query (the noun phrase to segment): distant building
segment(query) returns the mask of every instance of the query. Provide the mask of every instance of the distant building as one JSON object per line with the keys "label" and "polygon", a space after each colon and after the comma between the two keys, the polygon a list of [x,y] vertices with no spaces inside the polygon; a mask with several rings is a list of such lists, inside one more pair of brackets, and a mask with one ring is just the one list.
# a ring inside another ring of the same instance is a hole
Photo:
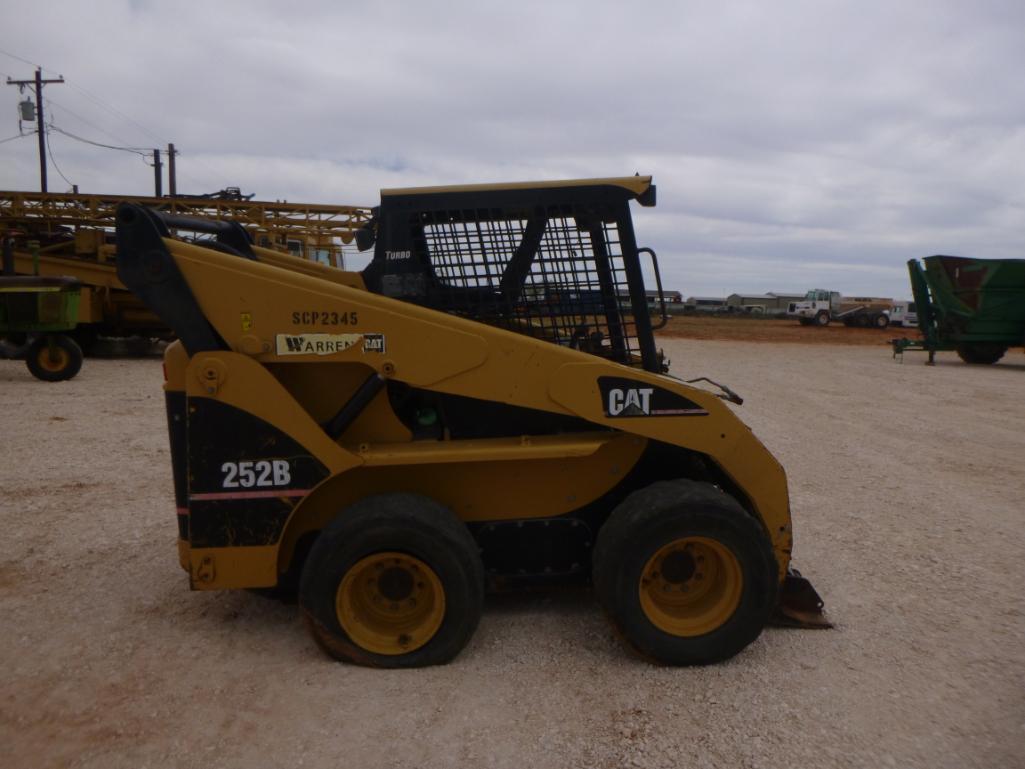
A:
{"label": "distant building", "polygon": [[723,297],[696,297],[692,296],[687,298],[684,309],[699,312],[715,312],[724,310],[727,305],[727,300]]}
{"label": "distant building", "polygon": [[774,315],[786,313],[790,302],[798,301],[804,299],[804,294],[782,293],[771,292],[764,294],[739,294],[735,293],[727,297],[725,305],[729,311]]}
{"label": "distant building", "polygon": [[[683,300],[682,293],[677,291],[664,290],[662,294],[666,303],[681,303]],[[646,290],[645,293],[649,305],[653,305],[659,302],[659,294],[658,290]],[[620,289],[617,293],[622,298],[628,299],[631,295],[628,289]]]}

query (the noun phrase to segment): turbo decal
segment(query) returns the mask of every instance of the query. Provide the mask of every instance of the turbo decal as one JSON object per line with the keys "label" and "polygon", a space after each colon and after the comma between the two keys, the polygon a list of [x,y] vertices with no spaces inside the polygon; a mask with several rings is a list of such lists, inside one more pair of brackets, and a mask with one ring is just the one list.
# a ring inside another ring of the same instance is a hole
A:
{"label": "turbo decal", "polygon": [[678,394],[657,386],[617,377],[599,377],[598,381],[604,416],[611,418],[658,416],[705,416],[709,412],[698,404]]}

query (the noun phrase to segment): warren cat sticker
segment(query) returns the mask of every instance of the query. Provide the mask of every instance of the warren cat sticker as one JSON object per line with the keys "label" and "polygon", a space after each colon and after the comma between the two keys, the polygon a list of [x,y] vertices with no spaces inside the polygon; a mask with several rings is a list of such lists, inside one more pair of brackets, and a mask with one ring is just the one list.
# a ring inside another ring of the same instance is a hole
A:
{"label": "warren cat sticker", "polygon": [[360,342],[363,338],[363,334],[345,334],[308,333],[304,334],[276,334],[276,352],[278,356],[289,355],[328,355],[345,351]]}
{"label": "warren cat sticker", "polygon": [[678,394],[656,386],[628,379],[615,377],[599,377],[598,381],[604,416],[613,418],[657,416],[703,416],[709,413],[698,404]]}

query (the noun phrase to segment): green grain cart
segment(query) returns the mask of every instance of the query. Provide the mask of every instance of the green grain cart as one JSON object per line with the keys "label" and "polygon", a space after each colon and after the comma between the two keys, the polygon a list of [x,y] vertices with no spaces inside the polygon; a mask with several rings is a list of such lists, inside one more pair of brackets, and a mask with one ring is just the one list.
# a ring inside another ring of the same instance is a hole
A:
{"label": "green grain cart", "polygon": [[1009,348],[1025,346],[1025,260],[978,259],[952,256],[936,255],[908,262],[911,285],[918,311],[918,322],[923,336],[922,340],[892,339],[894,355],[902,354],[906,350],[925,350],[929,352],[929,364],[934,363],[935,352],[943,350],[954,350],[965,363],[990,364],[997,362]]}

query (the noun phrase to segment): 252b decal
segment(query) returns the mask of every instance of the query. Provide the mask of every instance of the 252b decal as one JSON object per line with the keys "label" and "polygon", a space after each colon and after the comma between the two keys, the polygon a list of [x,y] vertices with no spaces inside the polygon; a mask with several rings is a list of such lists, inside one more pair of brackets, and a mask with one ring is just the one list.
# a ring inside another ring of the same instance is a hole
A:
{"label": "252b decal", "polygon": [[228,489],[239,488],[269,488],[286,486],[292,482],[291,471],[288,461],[278,459],[276,460],[242,461],[235,462],[231,461],[223,463],[221,467],[222,477],[222,488]]}

